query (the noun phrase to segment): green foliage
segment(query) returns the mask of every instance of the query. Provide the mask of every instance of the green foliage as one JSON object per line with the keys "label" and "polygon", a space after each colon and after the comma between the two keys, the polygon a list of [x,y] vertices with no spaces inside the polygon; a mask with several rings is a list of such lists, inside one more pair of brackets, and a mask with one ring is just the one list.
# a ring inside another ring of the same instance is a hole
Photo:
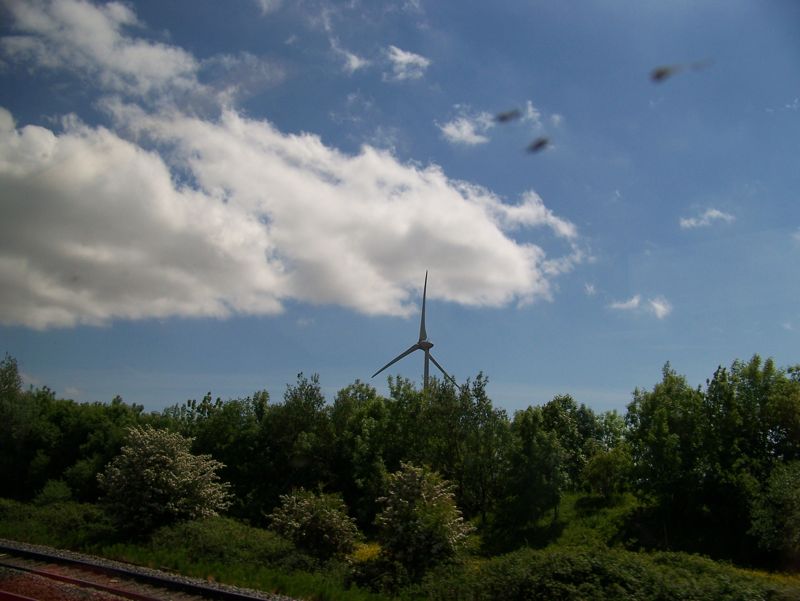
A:
{"label": "green foliage", "polygon": [[561,548],[541,550],[524,549],[480,563],[465,567],[456,566],[430,573],[421,591],[426,598],[444,601],[466,599],[477,601],[536,600],[650,601],[739,601],[745,599],[755,601],[793,600],[799,598],[797,589],[772,580],[734,569],[703,558],[675,553],[663,553],[651,555],[601,547],[591,548]]}
{"label": "green foliage", "polygon": [[292,542],[272,531],[251,527],[229,518],[218,516],[199,520],[187,521],[160,528],[152,534],[149,544],[153,552],[163,552],[167,550],[178,555],[183,562],[200,562],[209,564],[222,563],[256,565],[265,565],[290,570],[311,568],[314,564],[312,559],[296,549]]}
{"label": "green foliage", "polygon": [[292,541],[300,548],[312,555],[323,560],[334,558],[340,558],[353,551],[360,535],[353,519],[348,516],[347,508],[339,495],[325,494],[318,494],[302,489],[297,489],[291,493],[280,497],[282,503],[270,514],[269,519],[272,529]]}
{"label": "green foliage", "polygon": [[223,464],[205,455],[193,455],[189,452],[191,440],[170,431],[145,426],[130,428],[127,443],[118,456],[107,465],[105,471],[97,476],[105,495],[102,500],[121,528],[138,532],[148,532],[159,526],[180,520],[213,516],[229,505],[227,485],[220,483],[216,472]]}
{"label": "green foliage", "polygon": [[43,505],[25,504],[7,499],[0,499],[0,537],[15,540],[64,548],[87,550],[100,543],[108,540],[114,536],[114,530],[108,517],[98,506],[67,501],[54,502]]}
{"label": "green foliage", "polygon": [[775,466],[800,459],[800,382],[793,375],[776,368],[771,360],[763,361],[756,355],[749,362],[735,361],[729,370],[720,367],[709,381],[705,392],[689,388],[685,380],[666,365],[662,381],[651,392],[636,390],[627,417],[634,467],[633,474],[641,499],[652,501],[652,511],[642,513],[639,523],[643,531],[660,532],[660,546],[687,549],[746,562],[765,562],[770,558],[759,554],[754,534],[765,535],[762,526],[751,529],[753,507],[762,507],[757,500]]}
{"label": "green foliage", "polygon": [[489,524],[485,538],[486,548],[490,551],[506,551],[517,547],[525,542],[532,542],[545,536],[549,537],[552,533],[543,533],[538,520],[548,511],[552,511],[552,526],[557,527],[559,503],[569,480],[566,468],[567,455],[556,433],[545,429],[542,409],[530,407],[526,410],[516,412],[511,427],[513,444],[508,469],[504,476],[503,496]]}
{"label": "green foliage", "polygon": [[779,553],[787,566],[796,566],[800,560],[800,460],[785,464],[780,464],[776,466],[770,476],[763,493],[754,503],[752,527],[752,532],[757,536],[762,547]]}
{"label": "green foliage", "polygon": [[230,513],[246,518],[260,518],[263,506],[253,493],[253,483],[261,480],[263,459],[259,452],[259,436],[269,409],[269,394],[264,390],[243,399],[232,399],[225,402],[218,398],[213,403],[210,392],[199,403],[194,400],[168,408],[164,413],[168,426],[193,439],[192,450],[197,454],[208,454],[224,464],[220,471],[220,478],[231,484],[232,502]]}
{"label": "green foliage", "polygon": [[347,504],[351,507],[361,529],[370,529],[378,510],[377,499],[385,494],[388,473],[385,464],[387,433],[390,427],[388,408],[383,399],[378,396],[374,388],[357,380],[355,383],[339,391],[331,408],[330,414],[335,440],[332,465],[334,476],[333,486],[341,491]]}
{"label": "green foliage", "polygon": [[173,570],[189,576],[291,596],[297,598],[336,601],[366,601],[380,598],[345,584],[346,576],[340,569],[326,565],[324,569],[312,558],[296,549],[292,543],[273,532],[253,527],[222,516],[180,523],[158,529],[149,539],[133,544],[114,544],[99,549],[102,555],[117,560]]}
{"label": "green foliage", "polygon": [[405,569],[412,580],[419,579],[428,568],[453,558],[464,545],[467,537],[472,528],[464,522],[453,496],[452,486],[437,474],[425,468],[403,463],[400,470],[390,475],[387,496],[381,499],[383,507],[376,520],[379,529],[378,536],[383,556],[390,562],[397,563]]}
{"label": "green foliage", "polygon": [[601,449],[595,452],[588,460],[583,469],[581,478],[590,491],[602,497],[607,501],[624,492],[628,484],[632,467],[632,462],[628,445],[620,443],[610,449]]}
{"label": "green foliage", "polygon": [[68,485],[63,480],[48,480],[46,484],[33,501],[35,505],[42,506],[49,505],[55,503],[66,502],[72,500],[72,494]]}

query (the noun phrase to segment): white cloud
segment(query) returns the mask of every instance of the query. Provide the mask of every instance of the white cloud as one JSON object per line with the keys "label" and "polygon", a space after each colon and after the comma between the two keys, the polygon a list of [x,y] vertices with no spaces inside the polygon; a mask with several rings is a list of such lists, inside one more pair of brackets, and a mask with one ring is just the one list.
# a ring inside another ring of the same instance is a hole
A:
{"label": "white cloud", "polygon": [[658,319],[663,319],[669,315],[672,311],[672,306],[670,302],[662,296],[659,296],[648,299],[643,305],[641,294],[636,294],[628,300],[613,302],[609,305],[609,308],[624,311],[641,311],[652,314]]}
{"label": "white cloud", "polygon": [[155,42],[132,39],[124,34],[124,29],[139,26],[136,16],[126,5],[116,2],[98,6],[82,0],[62,0],[58,2],[33,1],[27,2],[10,2],[6,5],[14,19],[14,26],[21,34],[4,37],[0,43],[5,54],[17,60],[31,61],[39,67],[54,68],[69,68],[100,79],[103,86],[112,90],[140,94],[145,94],[165,88],[192,88],[197,86],[196,74],[199,64],[193,56],[181,49]]}
{"label": "white cloud", "polygon": [[281,310],[280,299],[284,286],[279,261],[271,256],[273,248],[263,227],[251,213],[222,203],[218,197],[175,186],[170,171],[159,157],[121,139],[106,129],[72,125],[61,136],[41,127],[28,126],[16,131],[8,112],[0,108],[0,187],[3,191],[4,218],[0,223],[0,322],[7,324],[20,324],[34,328],[104,323],[113,318],[143,318],[172,316],[225,316],[233,312],[274,313]]}
{"label": "white cloud", "polygon": [[263,16],[276,11],[280,8],[282,4],[282,0],[255,0],[258,7],[259,7]]}
{"label": "white cloud", "polygon": [[659,296],[648,300],[648,309],[657,319],[662,319],[669,315],[672,311],[672,305],[664,298]]}
{"label": "white cloud", "polygon": [[680,227],[683,229],[689,229],[703,227],[707,227],[716,222],[732,223],[735,219],[734,215],[712,208],[695,217],[683,218],[680,219]]}
{"label": "white cloud", "polygon": [[528,191],[523,194],[520,204],[512,205],[487,200],[485,208],[490,214],[494,214],[497,221],[505,228],[547,226],[559,237],[572,240],[577,238],[577,230],[574,224],[559,217],[546,207],[540,196],[533,191]]}
{"label": "white cloud", "polygon": [[340,43],[337,38],[330,36],[329,41],[332,49],[343,61],[343,67],[350,75],[360,69],[367,67],[371,64],[369,60],[363,58],[341,47]]}
{"label": "white cloud", "polygon": [[587,296],[595,296],[597,292],[596,289],[595,285],[590,283],[585,283],[584,287],[584,291]]}
{"label": "white cloud", "polygon": [[486,112],[482,112],[477,114],[470,114],[462,110],[460,115],[442,125],[436,123],[446,140],[454,144],[472,146],[482,144],[488,142],[489,138],[484,134],[494,126],[494,119],[492,115]]}
{"label": "white cloud", "polygon": [[428,59],[415,53],[403,50],[391,44],[385,52],[391,64],[392,72],[384,75],[384,78],[399,81],[417,79],[421,78],[432,62]]}
{"label": "white cloud", "polygon": [[639,308],[641,300],[641,296],[637,294],[632,297],[626,301],[621,301],[613,302],[609,305],[611,309],[624,310],[634,310]]}
{"label": "white cloud", "polygon": [[[355,157],[325,146],[316,135],[284,135],[267,122],[250,120],[229,109],[217,123],[177,113],[153,113],[116,101],[106,105],[121,128],[169,149],[170,163],[108,130],[73,123],[61,134],[36,126],[15,129],[8,111],[0,112],[0,188],[4,191],[5,215],[0,231],[0,314],[4,323],[40,328],[104,323],[117,318],[278,313],[285,299],[344,305],[362,313],[404,315],[411,312],[420,273],[428,267],[437,279],[436,297],[463,304],[493,306],[551,298],[551,280],[583,258],[574,249],[574,228],[551,212],[532,191],[517,206],[508,206],[486,189],[447,178],[440,168],[402,164],[389,153],[365,146]],[[543,225],[569,240],[571,254],[550,258],[539,245],[517,243],[506,233],[510,229]],[[175,185],[174,169],[189,174],[197,189]]]}
{"label": "white cloud", "polygon": [[525,109],[523,113],[523,120],[530,122],[538,129],[541,125],[541,111],[533,105],[531,100],[526,101]]}
{"label": "white cloud", "polygon": [[[82,125],[75,116],[65,118],[62,131],[30,125],[18,128],[7,110],[0,108],[0,177],[4,214],[0,226],[0,322],[42,329],[132,319],[277,313],[287,300],[338,304],[366,314],[406,315],[413,311],[421,272],[428,268],[437,279],[436,298],[469,305],[499,306],[551,298],[554,278],[584,260],[574,225],[554,214],[533,191],[509,206],[486,188],[447,178],[440,167],[401,163],[391,153],[365,145],[357,155],[343,154],[310,134],[286,135],[267,122],[247,118],[229,107],[214,121],[176,110],[176,94],[201,95],[213,92],[199,83],[198,74],[211,71],[223,83],[210,100],[225,102],[249,86],[223,77],[239,70],[255,80],[278,77],[272,72],[260,73],[257,57],[217,57],[201,62],[179,48],[136,39],[126,33],[140,24],[128,6],[116,3],[99,6],[77,0],[57,3],[32,2],[10,4],[19,36],[2,40],[6,55],[43,67],[68,69],[120,97],[103,99],[96,104],[108,112],[116,130]],[[514,240],[510,231],[544,226],[569,246],[565,255],[548,255],[540,245]],[[396,79],[419,77],[430,61],[392,46]]]}
{"label": "white cloud", "polygon": [[0,38],[0,49],[9,60],[43,69],[67,69],[93,82],[104,91],[151,99],[162,103],[179,99],[183,105],[203,103],[211,100],[215,103],[228,103],[238,94],[284,79],[284,70],[270,62],[248,54],[238,56],[222,55],[200,61],[182,48],[130,36],[129,31],[143,26],[128,6],[118,2],[96,5],[84,0],[62,0],[56,1],[32,0],[28,2],[6,2],[16,34]]}

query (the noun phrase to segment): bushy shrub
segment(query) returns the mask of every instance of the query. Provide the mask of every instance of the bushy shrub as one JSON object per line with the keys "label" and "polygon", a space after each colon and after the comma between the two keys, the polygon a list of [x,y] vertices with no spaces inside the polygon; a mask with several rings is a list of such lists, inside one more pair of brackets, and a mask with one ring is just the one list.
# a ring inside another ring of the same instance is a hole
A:
{"label": "bushy shrub", "polygon": [[761,601],[796,600],[799,594],[789,586],[700,557],[679,553],[638,553],[598,546],[594,547],[557,548],[542,550],[524,549],[491,559],[475,566],[446,566],[429,574],[419,591],[419,596],[436,600],[470,599],[474,601],[537,600],[649,601],[656,599],[663,601]]}
{"label": "bushy shrub", "polygon": [[403,567],[412,581],[417,580],[429,568],[454,557],[463,546],[472,528],[464,522],[461,513],[454,500],[453,487],[435,472],[402,462],[401,469],[389,476],[387,496],[379,499],[383,507],[376,519],[379,540],[384,558]]}
{"label": "bushy shrub", "polygon": [[62,480],[48,480],[42,489],[34,499],[34,504],[40,506],[50,505],[54,503],[70,501],[72,498],[72,493],[70,487]]}
{"label": "bushy shrub", "polygon": [[346,506],[339,495],[327,494],[316,494],[301,488],[280,497],[280,505],[268,516],[272,529],[292,541],[300,548],[320,559],[324,560],[343,556],[353,551],[360,535],[354,519],[348,516]]}
{"label": "bushy shrub", "polygon": [[111,539],[114,535],[113,527],[103,510],[95,505],[64,501],[53,502],[42,506],[21,503],[5,499],[0,499],[0,537],[14,540],[63,548],[86,550]]}
{"label": "bushy shrub", "polygon": [[262,565],[282,568],[287,570],[312,569],[314,562],[311,558],[297,550],[292,542],[274,532],[249,526],[230,518],[218,516],[200,520],[184,522],[158,529],[151,537],[150,544],[154,552],[177,550],[184,554],[187,561],[207,564]]}
{"label": "bushy shrub", "polygon": [[157,527],[181,520],[188,520],[214,516],[229,505],[228,485],[220,482],[216,472],[224,465],[207,455],[193,455],[190,451],[191,440],[176,433],[161,429],[155,429],[149,426],[128,428],[128,439],[120,454],[107,465],[105,471],[98,475],[99,484],[105,495],[102,500],[121,528],[140,533],[147,533]]}

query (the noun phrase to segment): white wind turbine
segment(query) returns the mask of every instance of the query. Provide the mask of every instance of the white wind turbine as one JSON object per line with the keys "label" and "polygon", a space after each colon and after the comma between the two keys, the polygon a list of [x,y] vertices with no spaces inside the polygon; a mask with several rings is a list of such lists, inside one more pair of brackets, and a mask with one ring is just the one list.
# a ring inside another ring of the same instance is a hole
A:
{"label": "white wind turbine", "polygon": [[430,349],[435,345],[428,340],[425,325],[425,310],[427,279],[428,272],[426,270],[423,296],[419,340],[413,345],[381,368],[372,375],[373,378],[377,375],[405,357],[415,351],[420,350],[424,351],[424,379],[423,387],[427,390],[429,377],[429,362],[432,362],[442,373],[451,382],[458,387],[457,383],[453,377],[447,373],[431,354]]}

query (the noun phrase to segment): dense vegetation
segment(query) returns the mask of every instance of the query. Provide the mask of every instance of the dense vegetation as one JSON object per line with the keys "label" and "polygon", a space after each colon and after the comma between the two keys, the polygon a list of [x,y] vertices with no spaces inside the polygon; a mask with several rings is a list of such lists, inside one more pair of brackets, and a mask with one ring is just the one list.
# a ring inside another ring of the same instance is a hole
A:
{"label": "dense vegetation", "polygon": [[[703,388],[693,388],[667,364],[653,390],[635,390],[625,415],[596,412],[566,394],[509,416],[488,398],[482,374],[461,388],[436,380],[423,392],[405,379],[391,379],[388,399],[358,380],[326,403],[317,378],[300,375],[277,403],[264,390],[244,399],[188,401],[150,415],[117,397],[109,403],[88,404],[59,399],[47,388],[24,390],[14,358],[7,356],[0,364],[0,492],[0,535],[80,548],[308,596],[369,598],[368,590],[408,597],[481,598],[799,599],[797,577],[750,572],[711,560],[725,560],[741,567],[795,571],[800,567],[800,366],[781,369],[757,356],[717,370]],[[153,467],[155,475],[168,468],[154,441],[133,453],[148,432],[175,459],[168,467],[190,477],[170,493],[173,513],[146,510],[166,503],[150,497],[126,507],[128,477],[111,478],[133,458]]]}

